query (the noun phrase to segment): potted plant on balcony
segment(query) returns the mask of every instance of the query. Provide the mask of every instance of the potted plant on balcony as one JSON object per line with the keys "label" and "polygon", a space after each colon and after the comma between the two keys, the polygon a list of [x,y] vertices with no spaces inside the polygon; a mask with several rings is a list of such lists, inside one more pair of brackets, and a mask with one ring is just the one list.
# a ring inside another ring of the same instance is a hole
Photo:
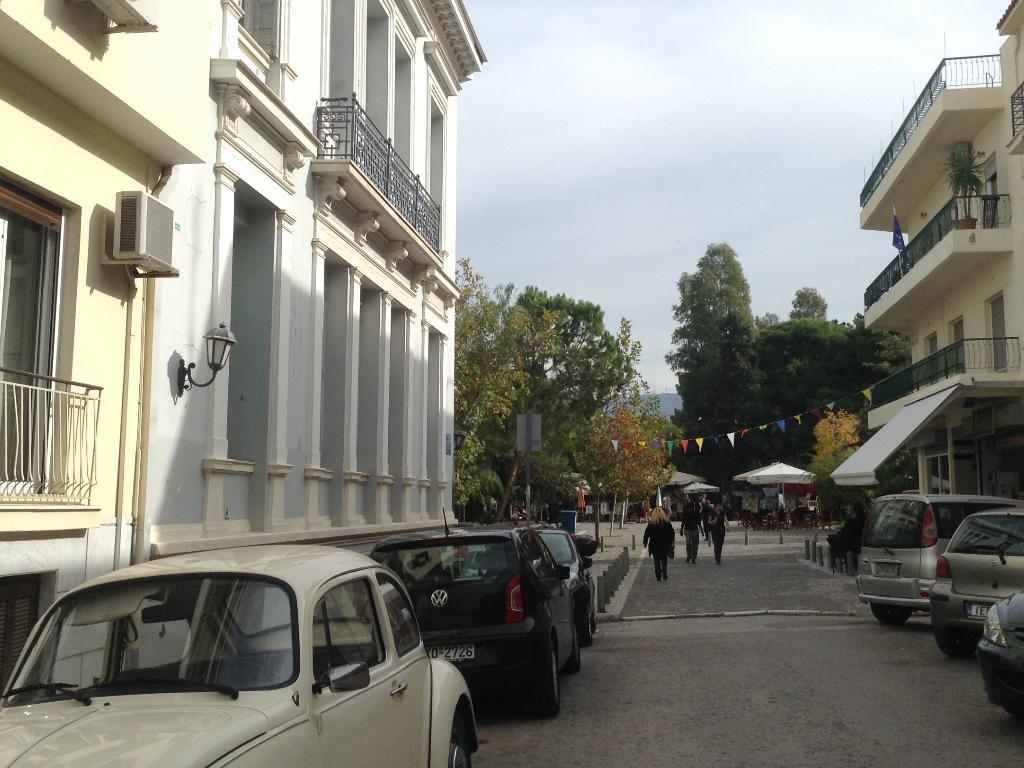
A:
{"label": "potted plant on balcony", "polygon": [[972,199],[980,195],[984,189],[983,166],[980,160],[976,157],[970,142],[959,142],[954,144],[946,160],[947,181],[955,198],[959,229],[975,229],[978,219],[972,215]]}

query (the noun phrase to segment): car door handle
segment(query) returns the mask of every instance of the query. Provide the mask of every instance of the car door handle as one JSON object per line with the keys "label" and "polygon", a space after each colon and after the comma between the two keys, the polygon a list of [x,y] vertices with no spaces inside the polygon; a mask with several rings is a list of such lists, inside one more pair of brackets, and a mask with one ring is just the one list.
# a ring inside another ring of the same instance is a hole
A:
{"label": "car door handle", "polygon": [[408,688],[408,683],[402,682],[404,683],[397,683],[389,692],[391,697],[399,696],[403,694]]}

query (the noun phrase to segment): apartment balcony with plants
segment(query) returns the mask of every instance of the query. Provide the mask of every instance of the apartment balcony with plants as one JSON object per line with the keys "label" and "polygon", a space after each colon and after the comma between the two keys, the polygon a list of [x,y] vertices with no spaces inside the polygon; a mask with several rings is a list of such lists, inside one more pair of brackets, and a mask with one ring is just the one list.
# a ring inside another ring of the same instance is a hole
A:
{"label": "apartment balcony with plants", "polygon": [[886,230],[892,226],[892,210],[909,211],[914,209],[943,177],[945,161],[951,146],[974,137],[1007,106],[1002,84],[1000,55],[992,55],[944,58],[934,71],[867,178],[860,194],[861,214],[861,229]]}
{"label": "apartment balcony with plants", "polygon": [[953,196],[869,284],[864,292],[865,326],[873,330],[909,331],[923,308],[942,301],[993,260],[1012,254],[1012,212],[1009,194]]}

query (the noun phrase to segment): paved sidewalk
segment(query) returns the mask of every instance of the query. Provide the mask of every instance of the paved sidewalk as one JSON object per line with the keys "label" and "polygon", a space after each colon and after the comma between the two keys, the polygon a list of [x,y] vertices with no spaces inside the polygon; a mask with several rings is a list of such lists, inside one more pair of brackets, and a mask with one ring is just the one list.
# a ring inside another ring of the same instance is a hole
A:
{"label": "paved sidewalk", "polygon": [[729,529],[724,549],[722,565],[716,565],[711,547],[702,541],[695,566],[687,563],[682,538],[677,543],[676,558],[669,561],[669,581],[656,582],[652,561],[649,557],[633,566],[639,569],[622,611],[622,617],[728,613],[754,611],[805,611],[867,615],[867,611],[857,598],[855,582],[848,577],[810,566],[803,559],[803,532],[784,533],[784,544],[779,545],[776,531],[773,543],[771,532],[751,534],[749,545],[744,546],[743,529]]}

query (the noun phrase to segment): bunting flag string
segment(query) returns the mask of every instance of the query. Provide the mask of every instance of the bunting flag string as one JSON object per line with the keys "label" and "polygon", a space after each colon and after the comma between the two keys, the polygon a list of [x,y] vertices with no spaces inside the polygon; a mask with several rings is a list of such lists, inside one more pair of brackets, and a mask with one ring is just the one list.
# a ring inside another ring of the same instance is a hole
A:
{"label": "bunting flag string", "polygon": [[[773,425],[786,435],[788,422],[791,418],[797,425],[803,425],[803,416],[811,416],[817,419],[825,418],[829,413],[835,413],[839,401],[834,400],[824,405],[813,407],[803,412],[763,423],[755,427],[740,427],[736,421],[737,430],[730,432],[726,432],[715,435],[704,435],[697,437],[676,439],[628,440],[611,440],[612,448],[618,453],[620,445],[627,449],[631,449],[636,445],[640,447],[650,446],[660,452],[664,452],[671,456],[677,446],[686,455],[693,443],[698,452],[702,452],[705,440],[713,440],[715,447],[720,446],[722,438],[727,438],[730,447],[735,447],[737,440],[743,439],[754,429],[764,433]],[[846,401],[859,395],[864,398],[869,406],[873,405],[873,396],[874,384],[854,394],[850,394],[840,399]]]}

